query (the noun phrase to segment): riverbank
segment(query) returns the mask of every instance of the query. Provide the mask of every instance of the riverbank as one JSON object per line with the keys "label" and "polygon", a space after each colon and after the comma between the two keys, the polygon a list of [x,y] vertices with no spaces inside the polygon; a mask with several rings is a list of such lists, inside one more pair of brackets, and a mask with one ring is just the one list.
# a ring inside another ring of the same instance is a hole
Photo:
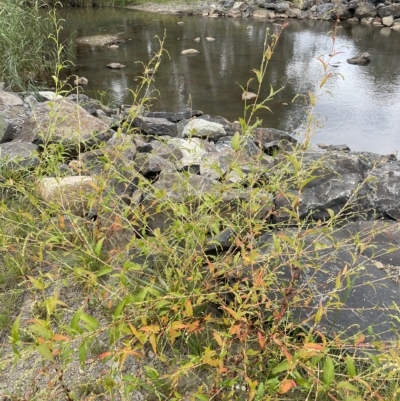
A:
{"label": "riverbank", "polygon": [[293,1],[271,2],[262,0],[246,2],[235,2],[232,0],[221,0],[217,4],[213,2],[169,3],[152,3],[150,2],[138,5],[130,5],[125,7],[132,9],[160,13],[186,15],[199,15],[211,17],[249,18],[266,19],[280,19],[293,18],[300,19],[331,20],[346,20],[350,22],[356,23],[360,22],[369,25],[389,27],[394,30],[400,30],[400,5],[394,2],[380,3],[376,5],[372,2],[352,1],[345,4],[338,2],[321,2],[316,0],[302,1]]}
{"label": "riverbank", "polygon": [[[309,383],[341,400],[345,395],[341,382],[353,382],[354,373],[344,374],[347,365],[358,366],[359,388],[350,390],[367,400],[372,388],[390,399],[393,386],[384,369],[377,369],[374,361],[385,351],[385,360],[396,363],[399,326],[398,316],[400,260],[400,164],[395,157],[350,151],[345,146],[317,150],[303,146],[287,133],[263,126],[243,132],[237,123],[189,109],[176,113],[146,111],[141,107],[110,108],[81,94],[57,98],[56,93],[13,93],[1,91],[0,98],[2,125],[0,152],[1,223],[0,306],[1,321],[0,397],[3,401],[22,393],[38,399],[74,399],[151,400],[161,398],[191,401],[213,397],[216,387],[222,399],[252,399],[255,390],[260,400],[274,394],[298,400],[310,393]],[[285,358],[308,369],[284,384],[292,369]],[[321,384],[318,377],[328,369],[333,378]],[[317,368],[316,359],[324,364]]]}

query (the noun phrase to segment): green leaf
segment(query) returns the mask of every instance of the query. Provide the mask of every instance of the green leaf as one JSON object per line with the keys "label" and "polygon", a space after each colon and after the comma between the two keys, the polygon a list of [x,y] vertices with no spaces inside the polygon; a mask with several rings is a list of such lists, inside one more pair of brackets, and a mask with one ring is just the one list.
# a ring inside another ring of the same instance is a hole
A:
{"label": "green leaf", "polygon": [[38,319],[35,319],[35,323],[31,325],[28,326],[29,329],[37,334],[47,340],[51,339],[53,335],[52,331],[50,330],[46,327],[46,323]]}
{"label": "green leaf", "polygon": [[341,381],[337,384],[337,388],[339,389],[343,389],[358,393],[357,392],[359,391],[357,387],[350,383],[345,381]]}
{"label": "green leaf", "polygon": [[99,324],[98,320],[85,313],[82,313],[80,317],[80,319],[84,324],[85,322],[85,327],[87,331],[92,331],[96,330],[99,326]]}
{"label": "green leaf", "polygon": [[285,360],[279,364],[274,368],[272,369],[272,373],[274,374],[286,371],[290,370],[289,369],[289,361]]}
{"label": "green leaf", "polygon": [[328,208],[326,209],[331,219],[332,218],[336,215],[335,214],[334,211],[332,209]]}
{"label": "green leaf", "polygon": [[365,352],[369,357],[375,365],[376,367],[380,367],[381,365],[377,356],[371,353]]}
{"label": "green leaf", "polygon": [[209,396],[204,394],[200,394],[196,393],[195,395],[194,393],[195,398],[201,401],[209,401]]}
{"label": "green leaf", "polygon": [[106,266],[104,267],[97,272],[95,273],[96,277],[100,277],[108,274],[113,270],[110,266]]}
{"label": "green leaf", "polygon": [[325,360],[323,368],[323,377],[322,379],[323,383],[329,386],[333,383],[335,375],[334,366],[334,364],[332,358],[328,355]]}
{"label": "green leaf", "polygon": [[265,386],[263,382],[261,382],[258,387],[257,392],[257,397],[261,400],[262,400],[265,392]]}
{"label": "green leaf", "polygon": [[71,329],[76,333],[82,333],[82,329],[80,329],[79,324],[80,320],[80,316],[81,316],[83,312],[83,308],[81,306],[75,313],[71,321],[70,325],[70,329]]}
{"label": "green leaf", "polygon": [[11,337],[14,343],[18,342],[20,339],[19,331],[20,327],[20,320],[21,316],[19,315],[13,323],[11,329]]}
{"label": "green leaf", "polygon": [[87,347],[85,342],[84,342],[79,346],[78,350],[79,360],[82,368],[83,370],[85,365],[87,352]]}
{"label": "green leaf", "polygon": [[237,132],[236,132],[233,137],[232,140],[232,149],[236,151],[238,151],[240,148],[241,143],[240,138],[240,134]]}
{"label": "green leaf", "polygon": [[356,369],[353,358],[352,358],[349,356],[346,357],[346,362],[348,374],[350,378],[352,378],[356,376]]}
{"label": "green leaf", "polygon": [[159,377],[159,373],[153,368],[149,366],[144,366],[144,368],[146,372],[146,376],[151,379],[154,380],[158,379]]}
{"label": "green leaf", "polygon": [[52,362],[54,362],[54,358],[49,348],[48,344],[44,343],[42,343],[36,347],[36,350],[46,359]]}
{"label": "green leaf", "polygon": [[94,252],[97,257],[99,257],[101,253],[102,249],[103,243],[106,237],[101,238],[99,241],[98,240],[94,248]]}

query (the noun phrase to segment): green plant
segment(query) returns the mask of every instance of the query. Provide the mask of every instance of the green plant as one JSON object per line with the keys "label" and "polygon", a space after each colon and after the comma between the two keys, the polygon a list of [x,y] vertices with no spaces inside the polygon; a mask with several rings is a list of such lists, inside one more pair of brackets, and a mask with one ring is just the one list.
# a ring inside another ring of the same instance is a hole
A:
{"label": "green plant", "polygon": [[[398,343],[375,344],[377,353],[359,353],[366,335],[357,332],[352,338],[320,331],[319,325],[327,313],[340,313],[363,268],[357,261],[357,252],[367,247],[371,238],[379,233],[380,227],[370,229],[367,236],[356,235],[337,240],[335,236],[358,213],[354,206],[361,187],[371,178],[367,176],[338,211],[327,209],[326,218],[314,219],[311,213],[303,217],[299,198],[309,183],[327,173],[324,157],[310,162],[304,156],[314,124],[310,116],[306,143],[288,146],[288,151],[266,155],[260,150],[253,155],[249,166],[242,152],[260,122],[253,121],[257,110],[266,106],[264,101],[246,106],[241,132],[234,135],[228,166],[223,169],[215,162],[211,163],[217,178],[213,181],[189,172],[165,171],[158,176],[158,186],[153,184],[154,177],[143,174],[132,155],[132,138],[137,132],[133,121],[153,97],[151,76],[144,74],[134,94],[135,104],[125,122],[115,135],[114,147],[89,149],[95,161],[80,164],[79,174],[90,174],[95,178],[92,195],[82,194],[80,199],[91,213],[92,218],[77,216],[62,202],[43,202],[32,184],[23,179],[7,181],[7,190],[13,188],[14,200],[3,204],[0,215],[1,227],[12,227],[12,231],[3,230],[0,235],[2,250],[8,252],[23,251],[24,260],[12,269],[11,256],[7,265],[13,278],[7,288],[15,289],[16,277],[20,276],[38,305],[28,322],[17,317],[8,333],[16,358],[28,358],[39,353],[43,364],[32,374],[52,372],[46,386],[34,389],[36,398],[62,393],[68,400],[99,393],[111,399],[116,395],[130,399],[136,391],[143,391],[148,400],[180,400],[187,397],[193,400],[382,400],[398,400],[399,360]],[[38,180],[50,172],[58,178],[62,176],[59,165],[71,156],[52,143],[53,132],[50,128],[43,146],[41,166],[26,173]],[[341,251],[348,251],[353,262],[329,279],[323,302],[317,303],[307,286]],[[260,69],[255,71],[260,87],[273,50],[280,34],[266,40]],[[86,371],[92,365],[101,367],[99,377],[74,377],[73,386],[66,382],[67,372]],[[160,50],[143,70],[158,69],[164,50],[160,39]],[[295,315],[298,308],[313,308],[313,313],[304,318]],[[322,90],[330,76],[327,72],[319,85]],[[308,271],[310,279],[299,286],[300,279]],[[35,269],[29,268],[28,260],[33,260]],[[129,185],[135,187],[133,195],[128,192]],[[168,160],[178,162],[172,152]],[[393,314],[398,317],[398,310],[393,305]],[[64,89],[57,84],[59,94]]]}

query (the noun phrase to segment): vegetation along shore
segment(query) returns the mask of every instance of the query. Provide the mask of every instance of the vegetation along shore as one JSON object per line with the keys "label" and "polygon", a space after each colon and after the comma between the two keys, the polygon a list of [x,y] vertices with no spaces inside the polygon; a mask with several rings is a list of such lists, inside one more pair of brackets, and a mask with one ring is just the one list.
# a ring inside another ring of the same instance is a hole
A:
{"label": "vegetation along shore", "polygon": [[[74,70],[67,58],[71,43],[59,42],[60,25],[53,10],[45,24],[32,10],[40,5],[31,3],[29,9],[42,45],[32,50],[48,69],[50,77],[33,68],[13,69],[2,63],[0,104],[0,400],[187,400],[398,400],[400,396],[399,328],[400,274],[400,164],[396,156],[352,151],[345,145],[313,149],[311,139],[318,123],[312,113],[332,74],[325,58],[321,64],[324,71],[317,93],[307,93],[307,118],[302,142],[289,133],[265,127],[256,115],[278,93],[272,89],[268,98],[261,100],[259,93],[285,25],[271,35],[267,30],[258,68],[253,71],[257,84],[254,93],[242,86],[243,116],[234,122],[189,108],[173,112],[151,111],[152,84],[165,54],[163,38],[133,89],[134,104],[113,106],[85,96],[83,76],[67,80]],[[297,8],[289,2],[254,4],[225,2],[209,8],[208,15],[275,13],[275,17],[290,14],[334,13],[341,3],[298,3]],[[344,5],[354,19],[359,8],[370,7],[376,15],[359,17],[385,20],[381,10],[398,4],[349,3]],[[26,12],[26,2],[5,2],[0,8],[12,14]],[[0,39],[2,49],[26,42],[22,27],[15,26],[15,39],[6,44]],[[52,91],[37,87],[47,81]]]}

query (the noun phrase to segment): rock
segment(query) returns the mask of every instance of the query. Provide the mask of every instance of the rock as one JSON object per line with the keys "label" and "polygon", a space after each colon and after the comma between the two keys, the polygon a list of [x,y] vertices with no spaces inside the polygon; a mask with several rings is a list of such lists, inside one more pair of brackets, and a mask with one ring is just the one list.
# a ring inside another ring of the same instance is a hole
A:
{"label": "rock", "polygon": [[168,160],[158,155],[145,153],[141,153],[136,156],[134,163],[136,170],[145,176],[152,174],[164,172],[171,171],[175,170],[174,164]]}
{"label": "rock", "polygon": [[[286,220],[290,216],[281,208],[295,209],[298,207],[300,218],[312,218],[316,220],[330,218],[327,209],[331,209],[336,214],[346,206],[355,193],[359,185],[363,179],[363,166],[359,159],[356,155],[340,153],[331,153],[327,154],[320,151],[305,151],[303,159],[303,166],[307,168],[315,178],[303,187],[301,194],[297,190],[293,190],[292,195],[297,198],[297,203],[291,198],[290,202],[284,197],[278,198],[276,202],[276,208],[278,216],[278,220]],[[347,208],[347,214],[358,210],[359,206],[357,204]]]}
{"label": "rock", "polygon": [[97,35],[93,36],[89,36],[83,37],[77,39],[76,42],[79,45],[102,46],[118,41],[118,36],[114,35]]}
{"label": "rock", "polygon": [[385,26],[389,27],[393,25],[394,18],[392,17],[394,16],[387,16],[382,18],[382,24]]}
{"label": "rock", "polygon": [[119,46],[115,44],[111,44],[113,45],[109,45],[108,48],[111,50],[115,50],[119,48]]}
{"label": "rock", "polygon": [[371,170],[369,174],[371,178],[365,183],[365,197],[363,200],[364,209],[370,211],[374,218],[387,217],[400,222],[400,167],[398,161],[394,162],[388,162],[380,165],[376,168]]}
{"label": "rock", "polygon": [[325,148],[331,151],[335,151],[350,152],[350,148],[345,144],[340,144],[342,145],[330,145]]}
{"label": "rock", "polygon": [[276,8],[275,9],[277,13],[283,13],[289,10],[290,8],[290,3],[285,1],[281,2],[277,2],[276,4]]}
{"label": "rock", "polygon": [[23,106],[23,100],[17,95],[13,93],[2,91],[0,91],[0,105],[7,107],[18,106]]}
{"label": "rock", "polygon": [[368,53],[362,53],[358,55],[351,58],[347,59],[347,63],[357,65],[367,65],[371,60],[370,54]]}
{"label": "rock", "polygon": [[187,50],[183,50],[181,53],[181,54],[186,55],[190,55],[199,54],[200,52],[198,50],[194,49],[185,49]]}
{"label": "rock", "polygon": [[185,126],[182,132],[182,137],[184,138],[191,137],[206,138],[210,140],[217,140],[221,137],[225,136],[226,134],[224,127],[220,124],[203,120],[204,119],[193,119],[188,122]]}
{"label": "rock", "polygon": [[352,23],[359,23],[359,19],[355,17],[347,19],[347,22]]}
{"label": "rock", "polygon": [[14,139],[13,142],[57,143],[62,142],[66,148],[77,150],[84,146],[92,146],[108,140],[111,136],[108,125],[91,115],[80,106],[69,100],[62,99],[55,101],[43,103],[36,107],[35,111],[35,115],[27,119],[24,123],[21,130]]}
{"label": "rock", "polygon": [[61,208],[65,211],[69,211],[73,214],[83,217],[89,212],[89,202],[96,193],[95,182],[91,176],[70,176],[68,177],[56,178],[48,177],[40,179],[38,183],[38,192],[42,199],[49,205],[54,204]]}
{"label": "rock", "polygon": [[253,18],[256,19],[265,19],[270,18],[271,12],[268,10],[264,10],[258,9],[260,10],[255,10],[253,14]]}
{"label": "rock", "polygon": [[393,25],[392,27],[391,25],[391,29],[394,30],[400,30],[400,21],[395,21]]}
{"label": "rock", "polygon": [[184,22],[182,21],[177,22],[178,25],[184,25]]}
{"label": "rock", "polygon": [[60,100],[64,97],[52,91],[39,91],[38,94],[41,98],[41,101],[45,101]]}
{"label": "rock", "polygon": [[334,4],[330,3],[325,3],[327,4],[322,4],[318,5],[316,10],[317,14],[317,18],[323,20],[330,20],[332,17],[332,11],[334,8]]}
{"label": "rock", "polygon": [[360,20],[363,18],[370,18],[370,17],[374,18],[377,14],[377,12],[373,4],[372,4],[368,2],[361,2],[363,3],[359,3],[358,7],[355,9],[354,16]]}
{"label": "rock", "polygon": [[334,8],[331,11],[332,17],[337,19],[338,18],[342,20],[347,20],[351,18],[352,17],[352,13],[349,10],[346,4],[336,4]]}
{"label": "rock", "polygon": [[15,170],[28,168],[37,166],[39,163],[38,152],[37,154],[38,147],[31,143],[24,142],[18,143],[10,142],[1,144],[0,145],[0,162],[1,166],[10,169]]}
{"label": "rock", "polygon": [[[222,125],[227,135],[233,136],[236,132],[241,132],[241,127],[239,122],[232,123],[230,122],[226,119],[220,116],[212,117],[208,115],[203,115],[197,118],[200,119],[205,120],[207,121]],[[209,138],[214,142],[220,139],[220,136],[214,136]],[[178,130],[179,132],[179,128],[178,126]]]}
{"label": "rock", "polygon": [[107,67],[111,69],[121,69],[126,67],[127,66],[119,63],[117,63],[114,62],[107,65]]}
{"label": "rock", "polygon": [[252,171],[254,162],[249,156],[243,153],[238,153],[230,149],[225,149],[218,153],[212,153],[206,156],[201,160],[200,167],[200,175],[206,176],[213,179],[217,180],[225,178],[226,182],[235,183],[242,181]]}
{"label": "rock", "polygon": [[206,37],[205,40],[208,41],[215,41],[215,38],[210,37]]}
{"label": "rock", "polygon": [[256,128],[252,133],[252,140],[268,154],[273,153],[274,150],[278,149],[286,144],[296,144],[297,142],[295,138],[283,131],[278,130],[270,128]]}
{"label": "rock", "polygon": [[182,154],[182,158],[175,163],[177,169],[183,170],[181,169],[187,170],[191,169],[197,171],[200,165],[202,159],[205,155],[211,151],[216,151],[207,142],[197,138],[182,139],[180,138],[174,138],[168,141],[168,143],[173,145],[180,150]]}
{"label": "rock", "polygon": [[87,78],[83,77],[80,77],[75,80],[74,81],[74,85],[78,86],[79,85],[88,85],[88,83],[89,83]]}
{"label": "rock", "polygon": [[388,6],[380,7],[378,10],[378,14],[380,18],[391,16],[394,18],[400,18],[400,4],[396,3],[393,4]]}
{"label": "rock", "polygon": [[203,112],[198,110],[187,109],[187,110],[180,112],[175,113],[169,112],[148,112],[144,115],[147,117],[156,118],[161,118],[166,119],[171,122],[176,123],[182,120],[189,119],[194,116],[199,117],[197,116],[202,116]]}
{"label": "rock", "polygon": [[302,14],[301,10],[297,8],[292,8],[294,9],[288,9],[286,13],[289,18],[301,18],[301,14]]}
{"label": "rock", "polygon": [[202,38],[198,37],[194,39],[195,42],[199,42],[202,40],[200,39]]}
{"label": "rock", "polygon": [[386,36],[386,37],[390,35],[391,33],[391,29],[389,27],[385,27],[381,29],[379,33],[382,36]]}
{"label": "rock", "polygon": [[3,116],[0,113],[0,143],[8,142],[12,140],[14,135],[14,130],[10,123],[9,122],[5,120]]}
{"label": "rock", "polygon": [[252,92],[246,91],[242,93],[242,100],[244,101],[248,101],[255,100],[257,98],[257,94],[256,94]]}
{"label": "rock", "polygon": [[140,116],[135,118],[133,122],[134,126],[139,128],[141,132],[147,135],[161,136],[165,136],[165,135],[173,137],[177,137],[177,125],[163,118],[159,118],[145,117]]}

